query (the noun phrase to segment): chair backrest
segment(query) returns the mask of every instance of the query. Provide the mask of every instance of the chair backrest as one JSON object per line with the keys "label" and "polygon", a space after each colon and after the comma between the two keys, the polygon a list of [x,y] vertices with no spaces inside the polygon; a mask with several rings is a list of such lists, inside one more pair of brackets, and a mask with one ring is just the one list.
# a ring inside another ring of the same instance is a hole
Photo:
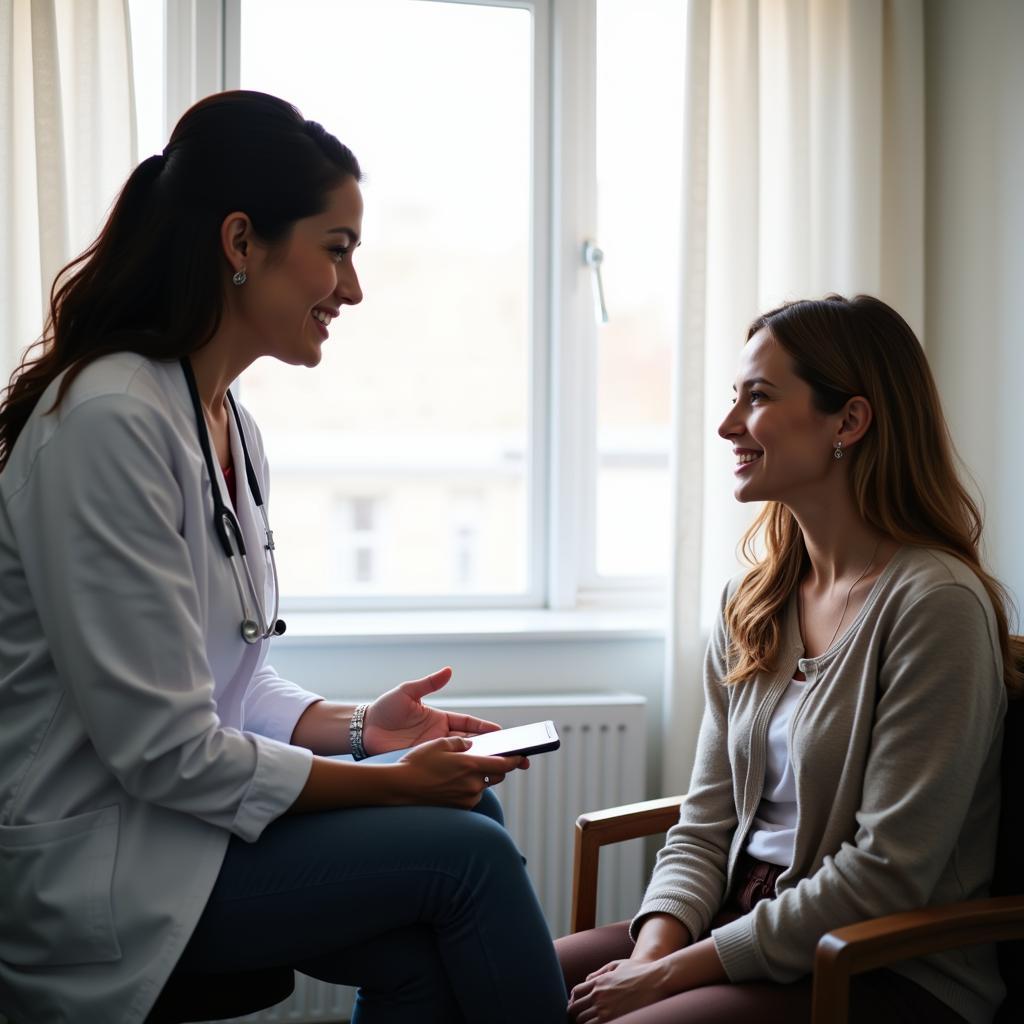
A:
{"label": "chair backrest", "polygon": [[[1001,770],[1002,790],[1000,824],[992,892],[996,896],[1024,895],[1024,873],[1019,869],[1024,855],[1024,804],[1020,788],[1024,781],[1024,696],[1009,701],[1006,715]],[[998,948],[1000,970],[1008,991],[1007,998],[996,1018],[997,1022],[1024,1021],[1024,941],[1001,942]],[[1024,672],[1024,654],[1018,654],[1020,667]],[[1018,637],[1018,651],[1024,651],[1024,642]]]}
{"label": "chair backrest", "polygon": [[1020,788],[1024,780],[1024,697],[1009,701],[1006,716],[1001,771],[1002,790],[999,833],[992,892],[996,896],[1024,894],[1024,873],[1020,871],[1021,859],[1024,854],[1024,802],[1021,798]]}

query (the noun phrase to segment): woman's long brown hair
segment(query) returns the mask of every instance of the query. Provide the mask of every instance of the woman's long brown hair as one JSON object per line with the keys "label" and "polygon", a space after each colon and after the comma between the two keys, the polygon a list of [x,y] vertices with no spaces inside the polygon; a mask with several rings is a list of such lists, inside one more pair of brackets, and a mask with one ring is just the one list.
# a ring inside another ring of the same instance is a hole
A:
{"label": "woman's long brown hair", "polygon": [[133,351],[155,359],[176,359],[198,349],[214,335],[222,316],[228,264],[220,249],[219,235],[222,219],[235,210],[248,213],[256,236],[270,246],[286,240],[295,221],[325,210],[329,191],[348,177],[361,178],[359,165],[351,151],[315,122],[306,120],[291,104],[269,95],[248,90],[216,94],[194,104],[180,119],[164,152],[140,162],[125,183],[97,240],[60,272],[51,291],[49,311],[42,337],[30,346],[0,398],[0,471],[4,467],[27,420],[50,383],[64,372],[53,406],[58,405],[76,375],[92,361],[116,351]]}
{"label": "woman's long brown hair", "polygon": [[[749,327],[748,340],[763,327],[792,358],[796,374],[811,386],[815,406],[824,413],[836,413],[853,395],[868,398],[874,414],[871,428],[847,455],[854,502],[863,520],[901,544],[935,548],[958,558],[976,574],[992,602],[1003,656],[1005,686],[1012,695],[1021,690],[1017,645],[1009,635],[1008,619],[1013,607],[1007,590],[981,564],[978,548],[983,525],[980,510],[958,477],[952,443],[935,384],[919,341],[903,318],[883,301],[861,294],[851,299],[833,295],[825,299],[788,303],[761,316]],[[768,502],[742,539],[742,550],[752,566],[725,609],[733,651],[728,682],[738,682],[775,668],[781,645],[783,611],[808,565],[803,536],[792,513],[779,502]]]}

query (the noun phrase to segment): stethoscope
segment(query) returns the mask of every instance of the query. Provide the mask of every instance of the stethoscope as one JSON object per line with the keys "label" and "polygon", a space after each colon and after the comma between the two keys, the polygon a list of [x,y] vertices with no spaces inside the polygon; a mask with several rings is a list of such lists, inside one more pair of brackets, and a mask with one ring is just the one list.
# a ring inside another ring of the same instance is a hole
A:
{"label": "stethoscope", "polygon": [[[194,373],[187,357],[182,357],[180,361],[185,376],[195,415],[198,435],[210,481],[214,507],[213,526],[231,566],[242,609],[241,636],[246,643],[253,644],[285,633],[286,623],[278,617],[280,594],[274,551],[275,545],[259,483],[251,461],[239,413],[232,392],[227,390],[227,397],[235,422],[244,457],[248,488],[263,520],[266,538],[265,545],[273,583],[273,612],[268,621],[263,608],[263,604],[249,568],[240,525],[233,511],[223,502],[211,450],[207,425],[200,399]],[[256,618],[250,613],[250,599]]]}

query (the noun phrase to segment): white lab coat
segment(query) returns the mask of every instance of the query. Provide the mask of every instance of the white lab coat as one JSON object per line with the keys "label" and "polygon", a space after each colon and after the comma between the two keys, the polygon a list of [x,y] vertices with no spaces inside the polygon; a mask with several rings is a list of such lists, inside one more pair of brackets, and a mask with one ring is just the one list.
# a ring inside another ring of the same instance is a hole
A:
{"label": "white lab coat", "polygon": [[[22,432],[0,479],[0,1008],[14,1024],[134,1024],[144,1020],[196,925],[219,870],[231,834],[251,842],[292,803],[308,778],[312,754],[287,744],[295,722],[316,696],[280,678],[265,662],[266,644],[246,645],[240,637],[241,608],[231,571],[212,526],[213,506],[184,376],[179,364],[119,354],[102,358],[81,372],[56,413],[46,415],[57,389],[51,386]],[[262,529],[246,483],[242,451],[232,422],[231,444],[238,482],[238,514],[258,586],[266,588]],[[242,410],[247,440],[266,495],[266,465],[256,425]],[[230,502],[221,474],[215,482]]]}

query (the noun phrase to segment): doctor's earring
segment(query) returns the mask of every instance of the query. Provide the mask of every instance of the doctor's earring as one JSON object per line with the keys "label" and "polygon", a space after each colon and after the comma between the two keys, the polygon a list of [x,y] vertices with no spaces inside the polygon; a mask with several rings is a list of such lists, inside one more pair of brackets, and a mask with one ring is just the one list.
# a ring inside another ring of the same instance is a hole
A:
{"label": "doctor's earring", "polygon": [[[843,450],[843,441],[836,441],[834,448],[833,457],[837,460],[842,459],[845,454]],[[244,272],[243,277],[244,279]]]}
{"label": "doctor's earring", "polygon": [[247,281],[247,275],[245,269],[242,268],[236,271],[232,277],[232,281],[235,286],[241,286]]}

